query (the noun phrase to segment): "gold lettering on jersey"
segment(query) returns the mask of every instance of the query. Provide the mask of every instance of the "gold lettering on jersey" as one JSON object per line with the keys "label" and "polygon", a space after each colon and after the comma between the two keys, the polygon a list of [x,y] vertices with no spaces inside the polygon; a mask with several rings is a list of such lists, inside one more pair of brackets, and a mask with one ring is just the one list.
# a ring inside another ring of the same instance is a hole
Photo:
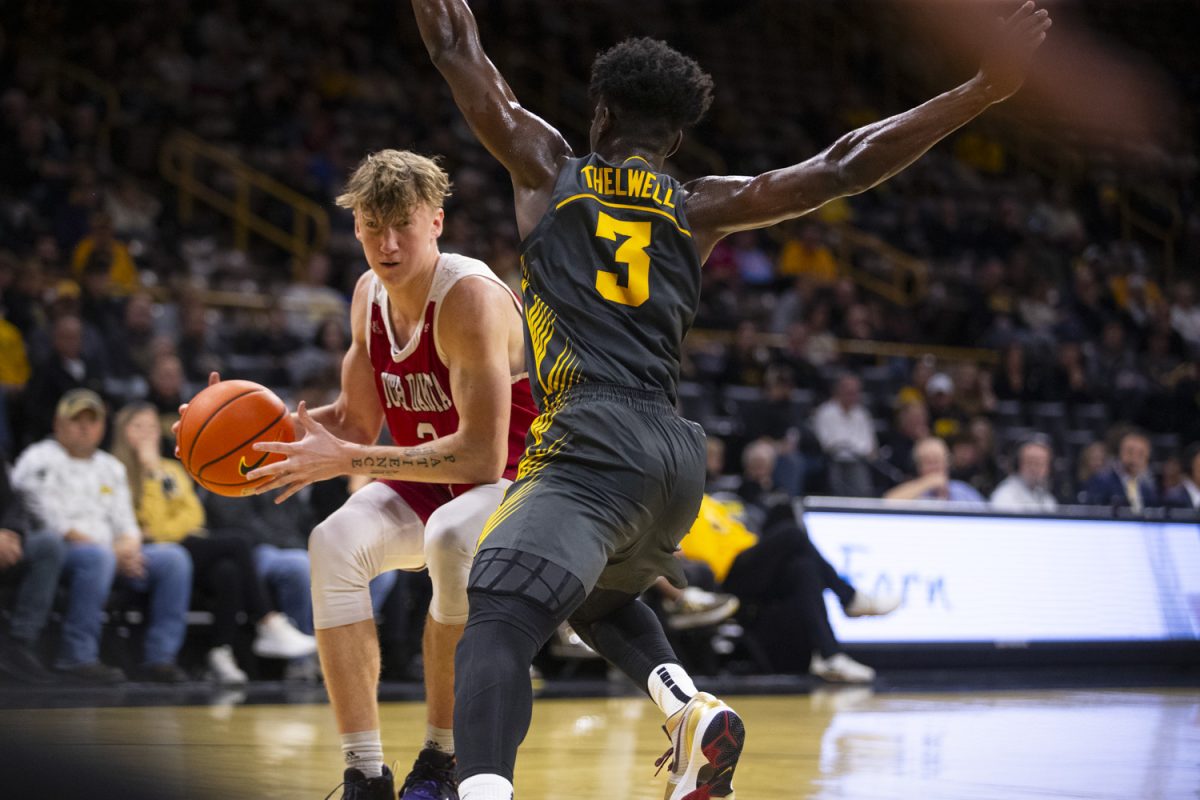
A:
{"label": "gold lettering on jersey", "polygon": [[430,373],[409,373],[402,376],[383,372],[380,376],[385,395],[387,408],[399,408],[408,412],[445,412],[451,408],[452,402],[434,375]]}
{"label": "gold lettering on jersey", "polygon": [[623,197],[648,199],[665,208],[674,209],[675,205],[672,201],[674,192],[673,188],[661,186],[655,173],[646,170],[605,167],[586,165],[581,170],[581,176],[589,188],[598,194],[614,197]]}

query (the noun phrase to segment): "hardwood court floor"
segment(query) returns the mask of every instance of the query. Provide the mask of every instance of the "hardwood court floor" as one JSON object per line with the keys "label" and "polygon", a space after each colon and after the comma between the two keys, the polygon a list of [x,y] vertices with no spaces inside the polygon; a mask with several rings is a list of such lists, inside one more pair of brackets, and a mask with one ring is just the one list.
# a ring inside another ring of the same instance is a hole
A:
{"label": "hardwood court floor", "polygon": [[[1200,788],[1200,692],[1192,690],[1121,690],[875,695],[863,688],[801,695],[733,698],[748,727],[747,747],[735,783],[739,800],[798,798],[873,800],[999,800],[1196,798]],[[157,787],[165,797],[323,798],[336,784],[341,769],[339,748],[328,705],[255,706],[210,706],[2,711],[0,726],[52,744],[64,764],[91,759],[125,771],[131,788]],[[662,796],[663,777],[654,778],[653,761],[666,747],[656,709],[639,698],[536,701],[533,727],[521,753],[516,781],[519,800],[655,800]],[[383,706],[385,751],[403,777],[423,730],[423,707],[414,703],[390,703]]]}

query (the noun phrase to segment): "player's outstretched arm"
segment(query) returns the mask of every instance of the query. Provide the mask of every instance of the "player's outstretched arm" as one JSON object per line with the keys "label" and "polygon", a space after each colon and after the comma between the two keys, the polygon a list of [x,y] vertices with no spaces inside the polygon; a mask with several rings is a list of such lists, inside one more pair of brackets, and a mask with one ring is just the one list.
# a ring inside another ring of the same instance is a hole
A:
{"label": "player's outstretched arm", "polygon": [[521,106],[508,84],[483,50],[476,21],[465,0],[411,0],[423,41],[434,64],[449,84],[456,103],[479,140],[508,170],[517,190],[551,189],[562,161],[571,155],[570,148],[562,135],[548,123]]}
{"label": "player's outstretched arm", "polygon": [[702,257],[724,236],[739,230],[766,227],[807,213],[836,198],[857,194],[878,185],[910,165],[943,138],[979,115],[991,105],[1007,99],[1021,87],[1033,54],[1044,39],[1051,22],[1046,10],[1037,10],[1030,0],[1003,23],[993,48],[974,79],[911,110],[852,131],[818,155],[802,163],[753,177],[708,177],[688,184],[687,214]]}

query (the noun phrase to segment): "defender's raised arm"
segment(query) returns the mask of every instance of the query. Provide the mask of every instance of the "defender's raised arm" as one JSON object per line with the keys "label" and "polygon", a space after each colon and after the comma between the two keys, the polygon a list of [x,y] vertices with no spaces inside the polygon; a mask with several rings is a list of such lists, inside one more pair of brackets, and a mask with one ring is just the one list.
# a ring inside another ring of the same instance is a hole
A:
{"label": "defender's raised arm", "polygon": [[412,4],[423,41],[434,64],[449,84],[456,103],[479,140],[508,169],[517,191],[542,188],[553,182],[563,159],[570,157],[571,151],[563,136],[546,122],[522,107],[505,80],[483,50],[476,21],[465,0],[413,0]]}
{"label": "defender's raised arm", "polygon": [[906,168],[944,137],[1019,90],[1032,56],[1045,37],[1051,21],[1046,10],[1037,11],[1032,1],[1026,3],[1003,24],[995,47],[985,60],[978,74],[970,81],[911,110],[847,133],[823,152],[799,164],[752,177],[706,177],[690,183],[687,211],[702,259],[720,238],[736,231],[766,227],[807,213],[836,198],[865,192]]}

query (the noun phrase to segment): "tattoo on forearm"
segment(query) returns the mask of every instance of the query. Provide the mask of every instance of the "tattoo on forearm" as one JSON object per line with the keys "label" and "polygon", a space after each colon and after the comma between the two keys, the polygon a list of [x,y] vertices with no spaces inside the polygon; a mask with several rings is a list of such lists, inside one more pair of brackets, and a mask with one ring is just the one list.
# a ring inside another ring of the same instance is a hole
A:
{"label": "tattoo on forearm", "polygon": [[395,469],[410,467],[436,468],[442,464],[456,463],[455,454],[434,454],[433,448],[420,447],[401,450],[402,455],[377,457],[371,456],[351,458],[351,470],[366,470],[366,474],[376,477],[386,477]]}

